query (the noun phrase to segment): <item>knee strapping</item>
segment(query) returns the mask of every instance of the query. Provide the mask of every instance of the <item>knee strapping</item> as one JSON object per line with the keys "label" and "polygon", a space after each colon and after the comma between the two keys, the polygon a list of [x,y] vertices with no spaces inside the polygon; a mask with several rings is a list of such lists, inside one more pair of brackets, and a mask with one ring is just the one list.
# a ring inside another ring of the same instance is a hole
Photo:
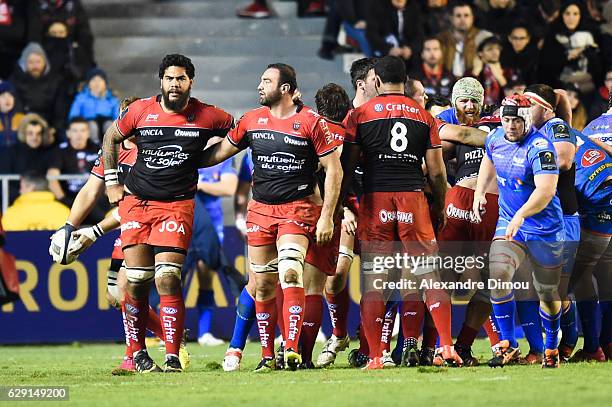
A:
{"label": "knee strapping", "polygon": [[178,263],[166,262],[160,262],[155,264],[155,278],[159,278],[167,276],[174,276],[180,280],[181,274],[182,265]]}
{"label": "knee strapping", "polygon": [[129,267],[125,266],[127,280],[132,283],[143,284],[149,282],[154,278],[155,274],[155,266],[137,267]]}
{"label": "knee strapping", "polygon": [[278,258],[275,258],[266,264],[262,265],[251,263],[250,264],[251,271],[254,273],[277,273],[278,271]]}
{"label": "knee strapping", "polygon": [[[303,287],[303,274],[304,262],[307,250],[300,245],[295,243],[285,243],[279,247],[278,251],[279,253],[278,267],[280,284],[283,289],[290,287]],[[296,278],[295,281],[287,282],[285,281],[289,271],[293,270],[296,274]]]}
{"label": "knee strapping", "polygon": [[351,262],[354,258],[354,254],[353,250],[344,245],[340,245],[339,250],[339,257],[345,257],[349,259]]}
{"label": "knee strapping", "polygon": [[559,299],[558,288],[558,284],[548,284],[540,283],[534,275],[533,280],[533,286],[541,300],[549,300]]}

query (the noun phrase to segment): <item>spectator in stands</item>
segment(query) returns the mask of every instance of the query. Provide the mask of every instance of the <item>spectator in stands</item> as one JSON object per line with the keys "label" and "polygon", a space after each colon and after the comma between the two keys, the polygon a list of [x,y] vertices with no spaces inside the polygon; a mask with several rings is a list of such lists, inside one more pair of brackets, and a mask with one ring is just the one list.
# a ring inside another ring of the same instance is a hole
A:
{"label": "spectator in stands", "polygon": [[448,0],[427,0],[422,12],[423,18],[425,35],[430,36],[439,34],[444,29],[450,26],[449,12],[448,5]]}
{"label": "spectator in stands", "polygon": [[76,87],[77,82],[82,79],[86,71],[92,66],[92,62],[81,47],[77,47],[69,35],[69,27],[62,21],[57,21],[51,23],[45,33],[43,40],[42,45],[47,54],[51,68],[65,79],[71,87]]}
{"label": "spectator in stands", "polygon": [[62,22],[68,27],[68,37],[71,41],[74,52],[80,54],[86,61],[86,69],[94,65],[94,58],[93,45],[94,39],[89,24],[89,20],[80,0],[30,0],[28,11],[28,41],[33,42],[42,43],[48,28],[55,22]]}
{"label": "spectator in stands", "polygon": [[501,48],[501,42],[496,36],[492,36],[482,41],[478,46],[477,58],[475,58],[471,75],[477,78],[479,82],[483,85],[485,92],[484,105],[496,105],[500,104],[503,97],[503,88],[508,82],[508,78],[510,78],[512,73],[503,67],[500,62]]}
{"label": "spectator in stands", "polygon": [[388,55],[399,57],[403,59],[409,68],[414,60],[420,55],[424,34],[419,7],[414,0],[384,0],[371,5],[366,21],[366,36],[375,56],[381,57]]}
{"label": "spectator in stands", "polygon": [[367,56],[372,56],[373,54],[367,40],[365,31],[366,25],[365,17],[367,14],[367,0],[336,0],[330,2],[323,35],[322,40],[322,45],[318,52],[318,56],[323,59],[332,60],[335,54],[346,50],[337,43],[337,38],[342,25],[347,35],[359,44],[361,52]]}
{"label": "spectator in stands", "polygon": [[584,105],[581,100],[580,90],[579,87],[574,84],[565,84],[564,89],[565,87],[572,111],[572,115],[571,126],[577,130],[582,131],[588,122],[588,116],[587,111]]}
{"label": "spectator in stands", "polygon": [[14,88],[10,82],[6,81],[0,83],[0,148],[5,148],[14,145],[17,141],[17,131],[24,116],[16,101],[16,93]]}
{"label": "spectator in stands", "polygon": [[97,67],[87,72],[86,79],[86,84],[81,92],[77,94],[69,113],[69,120],[77,117],[81,117],[88,121],[90,126],[90,137],[93,142],[99,143],[103,134],[106,130],[119,115],[119,100],[112,93],[108,85],[108,79],[105,72]]}
{"label": "spectator in stands", "polygon": [[511,96],[515,94],[523,94],[526,88],[527,84],[520,75],[512,74],[506,85],[503,89],[505,98]]}
{"label": "spectator in stands", "polygon": [[523,23],[517,23],[511,30],[503,46],[501,56],[501,64],[506,68],[511,69],[513,73],[519,75],[528,83],[534,83],[537,81],[536,74],[536,69],[539,51],[536,44],[533,40],[527,24]]}
{"label": "spectator in stands", "polygon": [[425,105],[425,109],[434,117],[435,117],[442,112],[451,108],[452,108],[451,102],[449,98],[438,96],[434,96],[429,98]]}
{"label": "spectator in stands", "polygon": [[466,2],[461,1],[454,4],[451,10],[451,27],[439,35],[440,40],[443,48],[444,58],[444,66],[448,70],[456,77],[462,77],[467,72],[472,70],[476,54],[477,45],[485,38],[491,36],[490,32],[478,28],[474,26],[474,14],[471,4]]}
{"label": "spectator in stands", "polygon": [[22,103],[25,112],[31,112],[40,114],[56,129],[63,128],[67,110],[67,98],[61,76],[51,71],[46,54],[40,45],[36,43],[30,43],[23,51],[16,68],[10,80],[16,88],[18,97]]}
{"label": "spectator in stands", "polygon": [[421,58],[422,62],[419,67],[411,72],[409,76],[422,82],[428,96],[438,95],[449,98],[452,91],[452,87],[457,79],[443,66],[443,54],[440,40],[436,37],[431,36],[425,39],[423,43],[423,48],[421,54]]}
{"label": "spectator in stands", "polygon": [[[51,142],[47,124],[43,118],[36,114],[27,114],[21,121],[18,131],[18,142],[14,145],[8,148],[1,150],[0,161],[0,173],[5,174],[16,174],[35,173],[43,176],[47,173],[49,156],[48,152],[48,148]],[[18,195],[19,188],[16,182],[9,183],[9,202],[12,202]]]}
{"label": "spectator in stands", "polygon": [[254,19],[268,18],[272,16],[272,12],[270,8],[267,3],[267,0],[255,0],[250,4],[236,11],[237,16],[243,18],[256,18]]}
{"label": "spectator in stands", "polygon": [[556,88],[560,87],[564,83],[575,83],[584,95],[589,95],[595,90],[595,86],[602,78],[601,65],[598,47],[592,34],[588,29],[588,25],[581,4],[576,1],[570,1],[561,8],[559,17],[553,22],[549,33],[545,40],[538,62],[538,81]]}
{"label": "spectator in stands", "polygon": [[[89,139],[90,134],[88,122],[82,118],[78,117],[71,120],[67,130],[67,135],[68,141],[61,144],[58,148],[51,152],[49,167],[46,175],[50,177],[66,174],[88,174],[91,170],[98,157],[99,146]],[[76,180],[62,181],[50,180],[49,186],[56,198],[68,206],[71,207],[76,195],[85,182],[85,178]],[[104,217],[104,212],[97,211],[94,215],[99,220]]]}
{"label": "spectator in stands", "polygon": [[20,0],[0,0],[0,79],[7,79],[11,74],[18,59],[22,49],[25,44],[26,34],[26,1]]}
{"label": "spectator in stands", "polygon": [[599,87],[597,92],[591,105],[589,113],[589,117],[590,121],[598,117],[608,109],[608,102],[610,94],[610,89],[612,89],[612,64],[605,74],[605,78],[602,86]]}
{"label": "spectator in stands", "polygon": [[5,231],[49,230],[55,230],[64,225],[65,221],[70,213],[70,209],[61,203],[56,201],[54,195],[48,190],[48,183],[45,177],[38,174],[24,174],[20,181],[20,195],[10,207],[5,212],[2,220]]}
{"label": "spectator in stands", "polygon": [[603,8],[602,16],[604,20],[600,27],[600,47],[603,53],[603,58],[604,66],[608,68],[612,67],[612,1],[608,1]]}
{"label": "spectator in stands", "polygon": [[502,37],[507,36],[515,22],[519,20],[524,20],[530,15],[524,12],[522,8],[518,7],[516,0],[476,0],[475,3],[480,10],[478,14],[480,24],[482,28],[495,33]]}

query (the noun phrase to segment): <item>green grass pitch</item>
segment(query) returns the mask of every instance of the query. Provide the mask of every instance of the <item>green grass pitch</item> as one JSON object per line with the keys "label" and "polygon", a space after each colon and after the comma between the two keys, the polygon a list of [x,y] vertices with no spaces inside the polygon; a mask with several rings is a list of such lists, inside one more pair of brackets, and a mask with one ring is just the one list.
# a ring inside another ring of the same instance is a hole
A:
{"label": "green grass pitch", "polygon": [[[368,372],[348,368],[345,351],[339,355],[336,365],[331,368],[298,372],[279,371],[264,375],[251,372],[259,360],[259,347],[256,342],[247,343],[241,372],[224,373],[220,366],[226,346],[203,348],[194,343],[188,344],[192,359],[191,367],[184,374],[162,374],[111,376],[110,370],[119,364],[123,349],[121,345],[91,344],[64,346],[27,346],[3,347],[0,363],[0,386],[21,385],[69,385],[69,402],[47,402],[42,405],[129,406],[162,405],[170,407],[199,406],[314,406],[458,406],[515,407],[538,406],[584,406],[595,407],[612,405],[612,363],[563,365],[557,370],[543,370],[538,366],[514,366],[492,369],[485,366],[459,369],[441,368],[399,368]],[[491,355],[487,342],[479,339],[474,347],[482,362]],[[159,363],[163,362],[163,354],[156,349],[151,349],[150,354]],[[30,402],[0,402],[0,405],[31,406]],[[527,349],[526,343],[521,343],[522,349]]]}

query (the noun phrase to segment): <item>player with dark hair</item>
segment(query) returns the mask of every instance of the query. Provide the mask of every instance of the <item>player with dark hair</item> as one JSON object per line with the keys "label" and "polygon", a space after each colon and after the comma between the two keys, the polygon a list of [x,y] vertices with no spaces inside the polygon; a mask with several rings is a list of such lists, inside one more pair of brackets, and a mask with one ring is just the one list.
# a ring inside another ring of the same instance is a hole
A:
{"label": "player with dark hair", "polygon": [[[127,281],[126,312],[135,367],[138,372],[153,372],[161,370],[147,353],[145,341],[145,328],[148,318],[148,295],[153,279],[160,295],[160,314],[166,351],[165,372],[180,372],[184,369],[178,357],[184,325],[185,308],[181,289],[181,270],[191,238],[194,212],[194,198],[198,177],[197,171],[203,150],[211,138],[225,135],[233,125],[233,117],[222,110],[190,97],[195,70],[189,58],[175,53],[163,58],[159,71],[161,95],[139,100],[123,110],[115,124],[108,129],[104,137],[103,150],[104,177],[109,201],[113,204],[123,201],[119,211],[122,231],[122,247],[125,257]],[[118,145],[131,134],[135,135],[138,151],[136,161],[123,186],[118,181]]]}
{"label": "player with dark hair", "polygon": [[[578,340],[575,303],[567,298],[567,290],[580,238],[580,223],[578,215],[578,204],[575,187],[575,167],[576,139],[575,132],[566,121],[556,115],[556,111],[558,107],[564,110],[560,103],[566,103],[566,111],[572,111],[568,100],[562,96],[558,96],[552,88],[543,84],[532,84],[526,88],[524,94],[532,103],[531,114],[534,127],[551,141],[555,148],[559,173],[557,192],[563,212],[564,228],[564,265],[561,276],[560,292],[563,303],[563,310],[561,318],[562,339],[559,345],[560,356],[565,361],[569,359]],[[526,335],[530,340],[530,344],[535,343],[542,347],[541,332],[537,310],[537,301],[519,301],[517,305],[522,324],[525,328]],[[536,349],[530,350],[532,360],[539,360],[539,356]],[[533,320],[534,324],[526,325],[527,320]],[[544,352],[541,347],[539,351]]]}
{"label": "player with dark hair", "polygon": [[[556,194],[558,175],[556,155],[552,142],[532,127],[531,114],[531,103],[527,97],[518,95],[504,99],[501,110],[502,126],[490,133],[486,142],[486,153],[481,162],[472,210],[477,220],[482,220],[483,211],[488,203],[485,194],[486,186],[497,180],[499,192],[499,216],[489,258],[490,279],[506,283],[511,282],[516,271],[528,256],[533,266],[533,285],[540,300],[540,311],[546,336],[546,347],[542,367],[555,368],[559,366],[559,352],[557,348],[557,337],[560,325],[561,303],[558,291],[562,263],[563,235],[563,217],[560,202]],[[520,354],[515,332],[515,316],[516,308],[513,290],[502,284],[491,289],[491,299],[495,316],[500,329],[501,339],[496,354],[489,362],[489,366],[494,367],[516,362]]]}
{"label": "player with dark hair", "polygon": [[[394,241],[402,241],[402,250],[412,257],[424,255],[423,260],[435,254],[437,250],[427,202],[423,193],[424,179],[421,163],[425,160],[434,197],[433,211],[441,227],[445,221],[443,205],[446,188],[446,175],[442,159],[441,144],[433,117],[414,101],[404,95],[406,72],[404,62],[397,57],[387,56],[378,60],[374,68],[376,89],[379,95],[350,113],[348,120],[342,160],[345,175],[342,185],[342,193],[348,190],[359,155],[363,154],[364,184],[364,194],[359,209],[359,236],[362,243],[362,272],[365,282],[361,306],[362,325],[368,342],[370,360],[364,369],[379,369],[383,367],[380,348],[382,324],[385,313],[385,299],[375,280],[386,280],[388,271],[373,266],[376,253],[390,253]],[[450,300],[443,290],[426,290],[427,303],[441,338],[443,360],[461,365],[461,360],[453,350],[450,328]],[[411,271],[419,279],[429,278],[437,279],[435,267],[423,264]],[[367,241],[369,248],[363,247]]]}
{"label": "player with dark hair", "polygon": [[[256,370],[262,373],[275,368],[273,341],[276,324],[276,287],[279,281],[283,292],[282,315],[286,345],[284,352],[284,365],[293,371],[303,362],[298,350],[298,342],[304,319],[305,298],[303,269],[306,254],[313,238],[321,245],[329,243],[333,235],[333,218],[342,174],[337,145],[325,121],[312,110],[294,102],[293,98],[297,85],[294,69],[284,64],[270,64],[263,73],[258,88],[260,104],[264,106],[247,112],[224,140],[206,151],[202,162],[206,167],[223,161],[249,146],[252,150],[253,164],[253,198],[248,205],[247,222],[247,239],[250,268],[256,277],[256,316],[262,347],[262,359]],[[320,162],[326,172],[322,203],[314,194],[316,181],[315,172]]]}

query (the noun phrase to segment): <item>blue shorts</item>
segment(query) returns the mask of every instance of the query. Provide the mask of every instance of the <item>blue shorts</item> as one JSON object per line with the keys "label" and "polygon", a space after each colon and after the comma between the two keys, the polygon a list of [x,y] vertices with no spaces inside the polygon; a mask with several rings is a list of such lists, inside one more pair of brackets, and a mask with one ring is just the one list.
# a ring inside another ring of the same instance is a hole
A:
{"label": "blue shorts", "polygon": [[[512,240],[526,249],[526,251],[532,261],[543,267],[552,268],[557,267],[564,264],[563,254],[564,246],[564,229],[560,229],[557,233],[551,234],[541,234],[525,231],[521,227]],[[497,224],[494,240],[504,239],[507,226],[511,221],[499,217]]]}
{"label": "blue shorts", "polygon": [[570,275],[572,272],[576,255],[580,240],[580,219],[578,215],[564,215],[564,240],[563,257],[564,263],[562,273]]}
{"label": "blue shorts", "polygon": [[201,260],[213,270],[219,269],[221,265],[222,253],[222,243],[219,234],[219,227],[223,227],[222,217],[220,220],[212,217],[201,201],[196,199],[195,212],[192,237],[185,261],[183,269],[187,271],[194,267],[197,261]]}

